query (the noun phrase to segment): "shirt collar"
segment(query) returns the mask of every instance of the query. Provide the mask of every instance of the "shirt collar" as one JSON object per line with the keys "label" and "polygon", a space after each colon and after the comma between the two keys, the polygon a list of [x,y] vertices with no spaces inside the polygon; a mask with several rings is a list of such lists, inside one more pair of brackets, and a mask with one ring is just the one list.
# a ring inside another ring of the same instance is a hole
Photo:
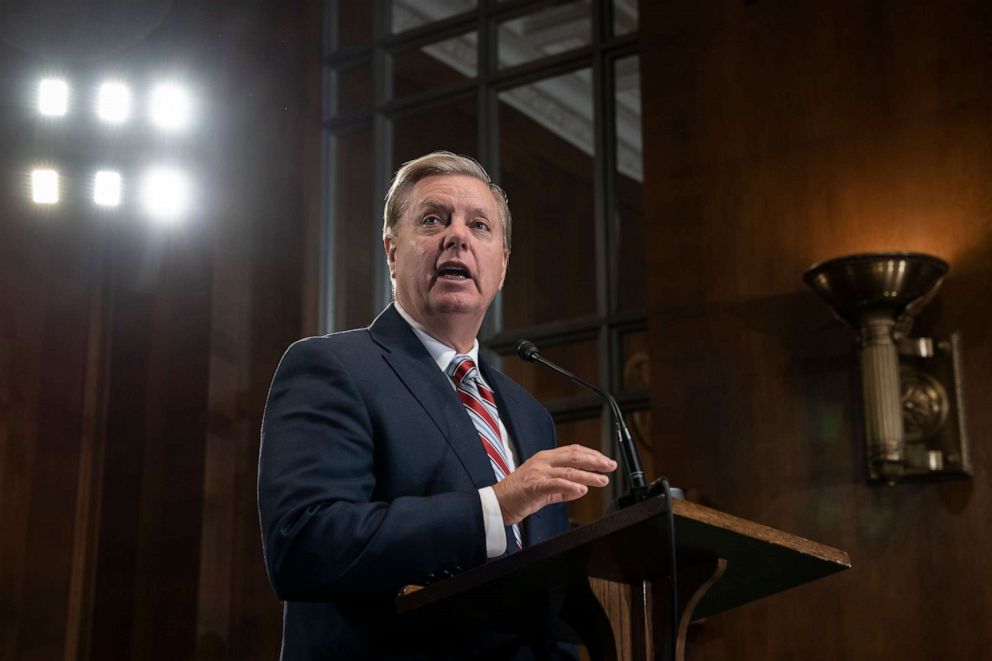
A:
{"label": "shirt collar", "polygon": [[[401,317],[406,321],[442,371],[446,371],[451,361],[458,353],[455,349],[446,345],[429,334],[428,330],[409,315],[401,306],[398,301],[394,301],[394,307]],[[476,338],[468,354],[478,367],[479,342]]]}

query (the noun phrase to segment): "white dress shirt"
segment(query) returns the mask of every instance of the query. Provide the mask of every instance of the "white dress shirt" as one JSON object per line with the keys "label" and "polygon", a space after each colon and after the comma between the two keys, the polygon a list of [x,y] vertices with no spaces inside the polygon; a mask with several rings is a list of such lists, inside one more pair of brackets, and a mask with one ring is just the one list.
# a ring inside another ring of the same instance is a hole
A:
{"label": "white dress shirt", "polygon": [[[503,518],[499,504],[492,487],[483,487],[479,492],[483,512],[486,541],[487,557],[491,558],[500,556],[505,552],[507,543]],[[445,373],[451,361],[458,353],[455,349],[446,345],[430,335],[427,329],[416,321],[402,308],[398,302],[394,302],[395,308],[402,318],[408,323],[443,373]],[[501,418],[499,424],[500,437],[505,450],[510,471],[515,470],[515,455],[506,429]],[[475,340],[469,354],[478,367],[479,342]],[[452,388],[455,389],[455,383],[449,378]],[[482,377],[480,368],[479,376]]]}

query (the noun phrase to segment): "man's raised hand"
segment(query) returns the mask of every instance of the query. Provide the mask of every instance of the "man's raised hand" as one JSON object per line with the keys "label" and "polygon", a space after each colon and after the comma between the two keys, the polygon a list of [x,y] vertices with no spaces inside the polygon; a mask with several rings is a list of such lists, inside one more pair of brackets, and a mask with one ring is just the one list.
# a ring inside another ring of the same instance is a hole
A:
{"label": "man's raised hand", "polygon": [[598,451],[578,444],[574,444],[537,453],[518,467],[504,479],[493,486],[506,525],[518,523],[531,514],[553,503],[573,501],[585,495],[590,487],[605,487],[610,479],[604,474],[616,470],[616,462]]}

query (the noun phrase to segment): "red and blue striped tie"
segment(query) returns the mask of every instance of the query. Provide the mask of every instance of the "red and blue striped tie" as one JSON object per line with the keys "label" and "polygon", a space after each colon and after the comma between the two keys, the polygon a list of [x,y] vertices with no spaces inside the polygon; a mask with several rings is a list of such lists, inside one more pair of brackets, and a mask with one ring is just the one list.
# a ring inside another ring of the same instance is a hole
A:
{"label": "red and blue striped tie", "polygon": [[[448,366],[447,373],[455,384],[457,393],[478,432],[484,448],[488,456],[497,481],[501,481],[511,472],[507,458],[507,451],[502,441],[497,406],[492,392],[482,379],[477,367],[469,355],[456,355]],[[512,524],[511,528],[518,550],[522,548],[522,538],[517,524]]]}

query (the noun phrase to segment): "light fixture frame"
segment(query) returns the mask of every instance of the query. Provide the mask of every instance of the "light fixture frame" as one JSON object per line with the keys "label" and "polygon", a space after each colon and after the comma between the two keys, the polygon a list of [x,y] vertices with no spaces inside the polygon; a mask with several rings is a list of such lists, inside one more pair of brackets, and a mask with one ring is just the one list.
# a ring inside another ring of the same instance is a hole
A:
{"label": "light fixture frame", "polygon": [[918,312],[936,296],[949,265],[935,256],[909,252],[881,252],[849,255],[815,264],[804,273],[804,282],[829,304],[837,317],[858,331],[857,353],[859,358],[869,481],[890,484],[911,480],[972,476],[965,422],[960,371],[960,340],[958,332],[944,338],[909,337]]}

